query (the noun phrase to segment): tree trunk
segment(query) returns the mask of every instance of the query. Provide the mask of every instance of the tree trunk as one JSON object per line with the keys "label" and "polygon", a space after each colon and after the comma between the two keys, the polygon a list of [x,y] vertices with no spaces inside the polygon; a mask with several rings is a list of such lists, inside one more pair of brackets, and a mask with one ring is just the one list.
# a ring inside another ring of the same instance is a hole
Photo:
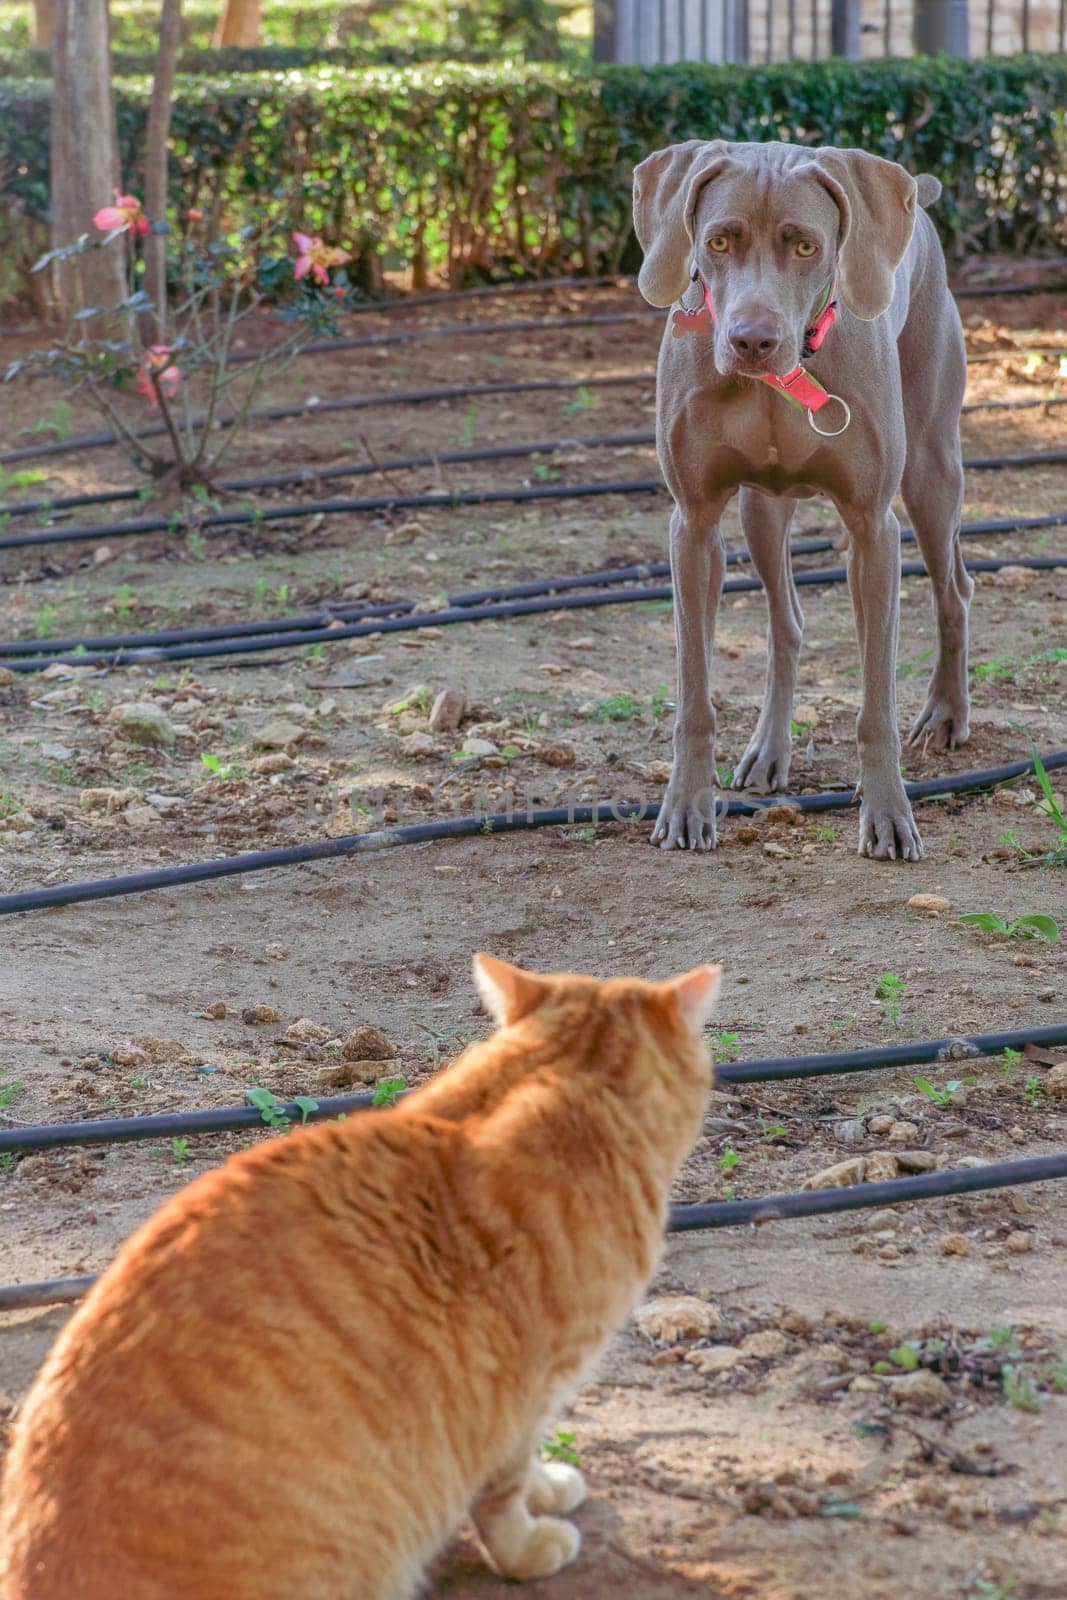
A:
{"label": "tree trunk", "polygon": [[215,47],[235,46],[240,47],[253,47],[258,44],[261,13],[261,0],[225,0],[225,6],[213,40]]}
{"label": "tree trunk", "polygon": [[[53,55],[53,91],[51,125],[51,186],[53,246],[62,247],[74,243],[81,234],[94,235],[93,215],[110,202],[118,168],[117,136],[111,87],[108,0],[58,0]],[[54,265],[54,288],[60,312],[66,318],[89,306],[113,307],[126,296],[125,251],[119,242]]]}
{"label": "tree trunk", "polygon": [[[152,222],[166,221],[168,196],[168,143],[171,115],[173,83],[181,40],[181,0],[163,0],[159,39],[146,139],[145,192],[144,211]],[[144,315],[141,335],[149,342],[161,342],[165,338],[167,303],[166,267],[167,263],[167,234],[147,235],[144,242],[145,288],[153,303],[153,310]]]}
{"label": "tree trunk", "polygon": [[31,31],[31,43],[36,49],[51,49],[54,41],[56,20],[56,0],[33,0],[33,13]]}

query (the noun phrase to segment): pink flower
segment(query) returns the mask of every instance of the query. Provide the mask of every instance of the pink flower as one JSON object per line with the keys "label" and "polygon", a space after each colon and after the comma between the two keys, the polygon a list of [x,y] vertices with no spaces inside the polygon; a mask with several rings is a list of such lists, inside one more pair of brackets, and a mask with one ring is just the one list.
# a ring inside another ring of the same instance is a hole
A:
{"label": "pink flower", "polygon": [[320,236],[313,236],[294,230],[292,236],[299,252],[295,265],[294,276],[298,281],[310,273],[318,284],[326,284],[329,280],[329,268],[347,262],[350,258],[350,253],[342,248],[325,246]]}
{"label": "pink flower", "polygon": [[138,392],[150,400],[154,406],[158,406],[156,390],[152,380],[153,374],[164,397],[169,400],[175,397],[181,376],[181,369],[170,361],[171,347],[163,344],[155,344],[148,349],[138,370]]}
{"label": "pink flower", "polygon": [[194,223],[203,221],[204,213],[201,209],[193,207],[188,210],[187,217],[189,221]]}
{"label": "pink flower", "polygon": [[151,229],[151,224],[143,213],[140,201],[136,197],[121,194],[116,188],[113,192],[115,205],[100,208],[94,216],[94,224],[101,232],[123,231],[131,231],[138,234],[147,234]]}

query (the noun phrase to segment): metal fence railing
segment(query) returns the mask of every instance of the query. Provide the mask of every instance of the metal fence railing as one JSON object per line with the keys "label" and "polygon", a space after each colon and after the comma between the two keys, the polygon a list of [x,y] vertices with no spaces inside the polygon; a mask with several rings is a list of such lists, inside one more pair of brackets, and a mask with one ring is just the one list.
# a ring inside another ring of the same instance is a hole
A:
{"label": "metal fence railing", "polygon": [[1067,45],[1067,0],[894,0],[596,0],[595,54],[598,60],[643,65],[683,61],[749,61],[818,60],[833,55],[860,58],[944,52],[958,56],[1063,51]]}

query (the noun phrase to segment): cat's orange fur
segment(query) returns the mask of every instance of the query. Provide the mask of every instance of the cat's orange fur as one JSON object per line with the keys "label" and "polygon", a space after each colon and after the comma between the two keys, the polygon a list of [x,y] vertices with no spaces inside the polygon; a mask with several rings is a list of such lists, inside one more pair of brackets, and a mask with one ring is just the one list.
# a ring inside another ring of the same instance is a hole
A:
{"label": "cat's orange fur", "polygon": [[641,1294],[660,1250],[669,1186],[700,1128],[712,1068],[699,1034],[718,985],[718,968],[703,968],[666,984],[530,974],[479,956],[475,979],[502,1029],[468,1050],[429,1086],[389,1111],[315,1126],[237,1156],[184,1188],[135,1234],[59,1337],[22,1409],[0,1502],[0,1596],[20,1600],[409,1600],[428,1561],[469,1511],[491,1562],[511,1577],[545,1576],[578,1554],[578,1530],[558,1515],[580,1503],[584,1484],[576,1468],[536,1460],[542,1429]]}

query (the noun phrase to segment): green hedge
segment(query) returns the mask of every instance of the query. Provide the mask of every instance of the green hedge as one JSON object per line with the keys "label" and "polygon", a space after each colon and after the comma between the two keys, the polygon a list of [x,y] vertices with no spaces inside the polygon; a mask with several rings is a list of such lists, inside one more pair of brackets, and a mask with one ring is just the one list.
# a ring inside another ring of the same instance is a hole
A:
{"label": "green hedge", "polygon": [[[471,49],[548,56],[558,55],[560,17],[590,0],[384,0],[292,0],[263,6],[259,34],[265,51],[301,51],[318,60],[326,52],[355,45],[384,46],[403,60],[464,56]],[[158,46],[159,0],[112,0],[109,9],[113,47],[121,56],[152,56]],[[223,1],[187,0],[182,9],[182,40],[191,52],[210,52]],[[0,47],[10,52],[29,49],[31,0],[21,0],[18,5],[0,3]],[[284,69],[308,63],[302,61],[261,61],[262,70]],[[151,70],[134,64],[128,71]]]}
{"label": "green hedge", "polygon": [[[637,261],[630,226],[630,168],[652,149],[693,136],[857,145],[941,177],[946,193],[932,214],[949,248],[1026,251],[1064,248],[1067,189],[1064,166],[1067,56],[961,59],[736,67],[682,66],[578,72],[552,65],[442,65],[401,70],[315,71],[184,80],[173,111],[172,199],[179,213],[193,204],[231,225],[271,210],[372,257],[446,270],[453,285],[473,277],[629,268]],[[49,84],[0,81],[0,169],[10,173],[0,223],[6,259],[28,265],[46,240]],[[125,184],[136,190],[149,95],[146,79],[115,84]]]}
{"label": "green hedge", "polygon": [[[300,0],[294,4],[264,6],[260,33],[264,45],[318,47],[338,44],[353,32],[362,31],[370,6],[350,0]],[[109,7],[113,43],[117,49],[146,51],[158,44],[159,4],[113,0]],[[192,47],[209,48],[222,8],[222,0],[206,4],[190,0],[183,6],[182,28],[184,40]],[[0,6],[0,44],[15,48],[27,47],[30,42],[30,0]]]}
{"label": "green hedge", "polygon": [[[178,62],[178,73],[199,77],[226,76],[250,73],[281,72],[333,66],[357,71],[369,66],[406,66],[442,60],[442,50],[439,44],[422,42],[386,43],[362,41],[338,46],[292,45],[183,49]],[[0,78],[50,78],[52,69],[51,51],[32,48],[0,48]],[[151,50],[116,49],[112,51],[112,67],[115,77],[148,76],[154,71],[156,52]],[[461,53],[452,50],[451,59],[489,60],[493,53],[473,50]]]}

